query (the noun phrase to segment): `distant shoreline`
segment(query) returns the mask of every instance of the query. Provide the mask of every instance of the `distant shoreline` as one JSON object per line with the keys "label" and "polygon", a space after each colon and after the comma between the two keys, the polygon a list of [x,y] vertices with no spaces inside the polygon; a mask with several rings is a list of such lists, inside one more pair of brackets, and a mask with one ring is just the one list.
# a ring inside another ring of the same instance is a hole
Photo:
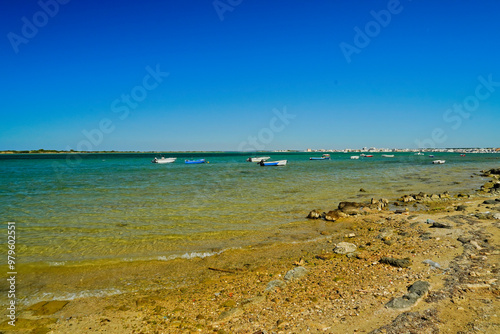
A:
{"label": "distant shoreline", "polygon": [[238,153],[252,155],[252,154],[269,153],[326,153],[324,152],[333,153],[416,153],[420,152],[431,153],[500,153],[500,148],[440,148],[410,149],[406,148],[404,149],[370,149],[366,150],[362,149],[352,150],[308,150],[284,150],[240,151],[223,151],[219,150],[209,151],[198,150],[186,151],[121,151],[114,150],[108,151],[76,151],[72,150],[68,151],[62,150],[47,150],[43,149],[37,150],[6,150],[0,151],[0,154],[129,154],[133,153],[140,154],[163,154],[167,153],[171,154],[180,153]]}

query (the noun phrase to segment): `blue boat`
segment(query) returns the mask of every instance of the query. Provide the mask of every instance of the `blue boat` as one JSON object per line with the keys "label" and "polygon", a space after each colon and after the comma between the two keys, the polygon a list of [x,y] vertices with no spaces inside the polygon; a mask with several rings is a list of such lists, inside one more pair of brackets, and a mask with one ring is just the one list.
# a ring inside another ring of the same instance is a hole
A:
{"label": "blue boat", "polygon": [[330,155],[328,154],[323,154],[323,156],[321,157],[311,157],[308,159],[313,160],[330,160]]}
{"label": "blue boat", "polygon": [[209,163],[204,159],[200,159],[196,160],[185,160],[185,164],[196,164]]}

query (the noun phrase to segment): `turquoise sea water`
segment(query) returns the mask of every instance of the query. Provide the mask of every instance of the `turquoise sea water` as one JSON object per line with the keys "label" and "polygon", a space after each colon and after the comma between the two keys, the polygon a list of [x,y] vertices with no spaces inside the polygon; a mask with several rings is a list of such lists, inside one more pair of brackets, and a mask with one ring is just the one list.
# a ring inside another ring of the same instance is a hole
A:
{"label": "turquoise sea water", "polygon": [[[500,154],[469,154],[462,158],[458,153],[435,154],[435,159],[446,159],[445,165],[433,165],[429,156],[415,156],[411,153],[396,153],[395,158],[384,158],[381,153],[375,153],[373,158],[350,159],[351,154],[335,153],[330,161],[310,161],[309,157],[322,155],[307,153],[271,153],[272,160],[287,159],[289,164],[284,167],[264,167],[244,161],[250,155],[241,153],[194,153],[168,154],[164,157],[176,156],[178,160],[171,164],[151,164],[154,154],[0,155],[0,216],[4,226],[9,221],[16,222],[19,263],[43,265],[59,265],[85,263],[96,261],[125,261],[149,259],[167,259],[188,254],[210,254],[227,248],[245,246],[258,242],[260,233],[271,230],[279,225],[303,220],[310,210],[316,208],[324,210],[334,209],[340,201],[387,197],[392,199],[399,194],[423,191],[429,193],[447,191],[454,193],[476,189],[484,182],[483,178],[470,176],[482,169],[499,167]],[[211,163],[199,165],[185,165],[184,159],[205,158]],[[6,237],[1,242],[5,248]],[[363,187],[367,192],[358,192]]]}

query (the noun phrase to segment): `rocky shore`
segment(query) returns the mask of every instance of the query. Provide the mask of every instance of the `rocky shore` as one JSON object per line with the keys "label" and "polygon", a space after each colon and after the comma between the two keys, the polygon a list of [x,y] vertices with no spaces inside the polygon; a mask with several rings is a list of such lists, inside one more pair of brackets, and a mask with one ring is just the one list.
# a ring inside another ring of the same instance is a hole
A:
{"label": "rocky shore", "polygon": [[[393,200],[375,198],[366,203],[342,202],[335,208],[312,210],[303,224],[317,233],[317,239],[291,243],[281,243],[228,251],[212,257],[148,264],[156,274],[144,278],[154,289],[142,289],[136,292],[106,297],[83,298],[70,301],[46,301],[31,306],[18,314],[15,333],[251,333],[398,333],[500,333],[499,245],[500,234],[500,169],[492,169],[479,174],[491,179],[475,193],[404,194]],[[171,270],[180,267],[185,269],[175,288],[161,288],[161,282],[169,280]],[[2,333],[14,332],[5,321],[0,327]]]}

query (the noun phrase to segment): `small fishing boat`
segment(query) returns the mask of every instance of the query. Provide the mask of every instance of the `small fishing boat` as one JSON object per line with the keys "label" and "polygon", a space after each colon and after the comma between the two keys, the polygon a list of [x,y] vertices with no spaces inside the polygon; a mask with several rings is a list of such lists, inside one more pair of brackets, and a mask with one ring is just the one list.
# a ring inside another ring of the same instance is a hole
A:
{"label": "small fishing boat", "polygon": [[351,156],[350,159],[354,159],[352,160],[357,159],[355,160],[359,159],[359,156]]}
{"label": "small fishing boat", "polygon": [[270,159],[270,157],[249,157],[247,160],[247,162],[255,162],[266,161]]}
{"label": "small fishing boat", "polygon": [[370,157],[370,158],[374,156],[372,155],[365,155],[365,157]]}
{"label": "small fishing boat", "polygon": [[330,160],[331,158],[329,154],[323,154],[322,157],[311,157],[308,159],[313,160]]}
{"label": "small fishing boat", "polygon": [[152,161],[152,163],[156,163],[161,164],[171,163],[175,162],[177,158],[169,158],[161,157],[159,158],[155,157]]}
{"label": "small fishing boat", "polygon": [[461,157],[465,157],[467,155],[465,154],[460,154]]}
{"label": "small fishing boat", "polygon": [[416,155],[421,156],[425,154],[421,152],[416,153],[413,155]]}
{"label": "small fishing boat", "polygon": [[204,159],[200,159],[196,160],[185,160],[185,164],[196,164],[209,163]]}
{"label": "small fishing boat", "polygon": [[429,155],[430,158],[434,158],[434,155]]}
{"label": "small fishing boat", "polygon": [[287,164],[287,160],[280,160],[278,161],[270,161],[268,162],[264,161],[260,161],[260,166],[285,166]]}
{"label": "small fishing boat", "polygon": [[382,157],[392,158],[396,156],[395,155],[391,155],[383,154]]}
{"label": "small fishing boat", "polygon": [[431,163],[436,164],[444,164],[445,162],[445,160],[435,160]]}

